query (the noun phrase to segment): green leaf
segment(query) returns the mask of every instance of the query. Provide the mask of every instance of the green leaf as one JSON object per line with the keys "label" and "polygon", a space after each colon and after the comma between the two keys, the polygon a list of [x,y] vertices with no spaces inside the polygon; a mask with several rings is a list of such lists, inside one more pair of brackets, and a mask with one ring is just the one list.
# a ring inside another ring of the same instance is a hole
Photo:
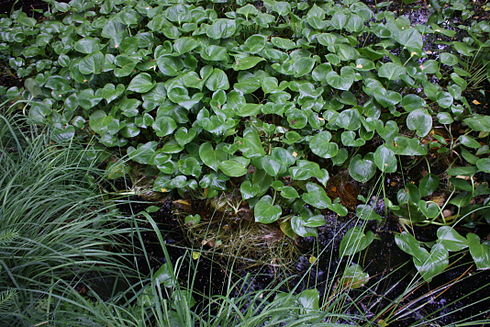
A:
{"label": "green leaf", "polygon": [[29,27],[33,27],[35,26],[37,22],[36,19],[29,17],[28,17],[26,13],[22,12],[20,12],[16,19],[17,19],[17,22],[25,26]]}
{"label": "green leaf", "polygon": [[220,149],[213,149],[212,143],[206,142],[201,144],[199,148],[199,156],[203,163],[214,170],[214,171],[218,171],[218,167],[220,162],[222,162],[227,159],[226,153]]}
{"label": "green leaf", "polygon": [[254,34],[246,39],[242,46],[243,49],[247,52],[252,54],[256,54],[260,52],[265,47],[266,43],[266,38],[264,35],[258,34]]}
{"label": "green leaf", "polygon": [[406,122],[407,126],[411,131],[415,130],[417,135],[420,137],[425,137],[429,133],[432,128],[432,117],[425,110],[421,109],[417,109],[412,111],[411,111],[407,117]]}
{"label": "green leaf", "polygon": [[254,214],[255,222],[261,222],[259,223],[269,224],[274,222],[278,220],[282,215],[282,211],[281,207],[277,205],[273,205],[272,198],[268,195],[261,198],[254,206]]}
{"label": "green leaf", "polygon": [[156,135],[160,137],[164,137],[168,135],[172,134],[177,127],[177,122],[176,124],[175,120],[170,117],[166,116],[160,116],[153,122],[152,127],[155,131]]}
{"label": "green leaf", "polygon": [[180,159],[177,164],[180,172],[185,175],[190,175],[195,177],[199,177],[201,173],[201,166],[199,162],[196,158],[192,157],[185,157],[187,158]]}
{"label": "green leaf", "polygon": [[487,270],[490,269],[490,246],[486,244],[481,244],[480,239],[478,235],[471,233],[467,233],[467,237],[470,253],[476,265],[477,269],[483,269]]}
{"label": "green leaf", "polygon": [[250,160],[243,157],[235,157],[228,160],[222,161],[218,163],[218,168],[226,175],[230,177],[239,177],[244,175],[247,174],[248,170],[248,166],[250,162]]}
{"label": "green leaf", "polygon": [[133,117],[137,116],[139,112],[138,109],[141,103],[141,101],[137,99],[129,98],[124,97],[124,98],[117,102],[116,108],[122,112],[126,117]]}
{"label": "green leaf", "polygon": [[125,86],[122,84],[118,84],[116,88],[113,83],[107,83],[103,88],[99,89],[95,92],[95,96],[100,97],[101,97],[106,100],[107,105],[108,104],[116,99],[121,95],[123,94],[125,90]]}
{"label": "green leaf", "polygon": [[209,90],[214,91],[221,90],[225,90],[229,89],[230,85],[226,74],[223,70],[215,68],[214,68],[212,73],[208,78],[205,83],[205,85]]}
{"label": "green leaf", "polygon": [[239,148],[243,155],[247,158],[251,158],[264,156],[265,154],[259,135],[256,130],[251,128],[247,128],[244,132],[243,137],[239,144]]}
{"label": "green leaf", "polygon": [[265,170],[268,175],[273,176],[277,176],[281,171],[283,167],[279,161],[269,156],[265,156],[260,159],[260,166]]}
{"label": "green leaf", "polygon": [[437,231],[437,235],[438,239],[437,242],[443,246],[446,250],[451,251],[459,251],[464,249],[468,247],[468,241],[462,236],[453,228],[449,226],[441,226]]}
{"label": "green leaf", "polygon": [[369,281],[369,274],[363,271],[360,265],[353,263],[346,267],[343,274],[341,279],[341,283],[345,288],[350,289],[354,289],[362,287]]}
{"label": "green leaf", "polygon": [[291,228],[295,234],[300,236],[303,237],[313,236],[317,236],[317,233],[315,228],[313,228],[305,226],[306,222],[304,218],[299,216],[293,216],[290,220]]}
{"label": "green leaf", "polygon": [[178,104],[190,100],[188,89],[181,85],[175,84],[170,86],[169,86],[167,90],[167,96],[173,103],[177,103]]}
{"label": "green leaf", "polygon": [[410,28],[403,30],[396,36],[395,37],[396,41],[407,48],[408,50],[421,52],[422,51],[423,43],[422,35],[414,28]]}
{"label": "green leaf", "polygon": [[89,125],[91,129],[95,132],[100,135],[108,134],[112,135],[116,134],[121,129],[121,125],[119,120],[109,115],[109,116],[104,112],[99,110],[91,114],[89,120]]}
{"label": "green leaf", "polygon": [[201,48],[200,53],[201,57],[205,60],[212,61],[227,61],[229,57],[227,51],[228,50],[224,47],[219,46],[215,45],[210,45]]}
{"label": "green leaf", "polygon": [[384,107],[389,107],[394,106],[399,103],[402,99],[402,97],[399,93],[394,91],[388,90],[382,87],[376,86],[373,90],[372,89],[375,100]]}
{"label": "green leaf", "polygon": [[174,50],[180,55],[187,53],[193,50],[199,46],[199,42],[194,39],[195,38],[187,37],[182,37],[178,39],[177,39],[173,45]]}
{"label": "green leaf", "polygon": [[326,75],[325,79],[327,83],[331,86],[336,89],[343,90],[349,90],[353,83],[355,79],[355,75],[354,71],[351,67],[345,66],[341,68],[340,76],[336,71],[331,71]]}
{"label": "green leaf", "polygon": [[144,93],[148,92],[155,86],[155,82],[153,81],[151,76],[147,73],[141,73],[137,75],[130,81],[127,90],[139,93]]}
{"label": "green leaf", "polygon": [[112,19],[107,21],[102,30],[101,35],[102,37],[111,39],[115,48],[119,47],[126,34],[126,26],[118,22],[114,19]]}
{"label": "green leaf", "polygon": [[280,16],[284,16],[288,15],[291,11],[291,4],[285,1],[274,1],[266,0],[265,2],[264,0],[264,4],[268,10],[275,12]]}
{"label": "green leaf", "polygon": [[374,176],[376,172],[376,168],[375,164],[372,160],[368,159],[362,159],[361,155],[357,153],[351,160],[348,168],[350,176],[357,181],[362,183],[366,183],[368,181]]}
{"label": "green leaf", "polygon": [[169,55],[163,55],[157,58],[156,57],[156,62],[159,69],[162,74],[166,76],[177,76],[181,74],[184,66],[182,61],[180,58],[171,56]]}
{"label": "green leaf", "polygon": [[207,27],[206,32],[207,36],[213,39],[222,39],[231,37],[236,32],[237,28],[236,22],[234,20],[221,18],[215,20],[213,24]]}
{"label": "green leaf", "polygon": [[433,277],[443,272],[447,267],[449,263],[448,258],[448,251],[440,244],[436,244],[432,248],[429,254],[424,248],[423,255],[419,256],[413,258],[414,263],[418,271],[426,282],[430,282]]}
{"label": "green leaf", "polygon": [[271,39],[271,43],[278,48],[285,50],[291,50],[297,47],[296,43],[293,41],[289,39],[278,37],[272,37]]}
{"label": "green leaf", "polygon": [[426,104],[425,100],[418,96],[413,94],[408,94],[403,97],[401,103],[402,107],[408,112],[410,112],[415,110],[425,108]]}
{"label": "green leaf", "polygon": [[439,92],[436,99],[438,104],[443,108],[448,108],[452,105],[454,100],[452,95],[448,92]]}
{"label": "green leaf", "polygon": [[305,113],[301,110],[295,109],[291,109],[286,112],[287,118],[287,120],[291,128],[297,129],[301,129],[305,127],[306,126],[308,122],[308,118]]}
{"label": "green leaf", "polygon": [[299,198],[299,195],[297,191],[293,187],[289,186],[285,186],[280,189],[280,194],[283,198],[291,200]]}
{"label": "green leaf", "polygon": [[315,64],[315,60],[311,58],[306,57],[302,57],[298,59],[294,59],[292,64],[291,67],[291,71],[294,77],[298,78],[310,73],[313,68]]}
{"label": "green leaf", "polygon": [[302,198],[306,203],[316,208],[321,209],[327,209],[331,203],[331,200],[325,192],[324,188],[314,183],[307,183],[306,188],[308,192],[307,193],[303,193]]}
{"label": "green leaf", "polygon": [[320,175],[321,171],[319,165],[315,162],[313,162],[305,160],[299,160],[296,165],[290,168],[289,171],[293,180],[307,180],[315,176],[315,177]]}
{"label": "green leaf", "polygon": [[359,52],[353,47],[347,44],[341,43],[335,45],[335,51],[341,61],[350,61],[356,59],[360,56]]}
{"label": "green leaf", "polygon": [[463,122],[470,128],[475,131],[484,132],[490,132],[490,116],[488,115],[482,115],[476,114],[471,117],[464,119]]}
{"label": "green leaf", "polygon": [[246,200],[250,199],[258,195],[260,191],[260,186],[256,184],[252,184],[252,182],[248,180],[245,180],[240,186],[240,191],[243,199]]}
{"label": "green leaf", "polygon": [[255,116],[260,113],[263,106],[262,104],[249,103],[245,103],[237,106],[239,107],[237,108],[236,109],[236,114],[241,117],[246,117]]}
{"label": "green leaf", "polygon": [[155,154],[155,150],[157,146],[157,142],[148,142],[143,144],[139,144],[137,148],[131,147],[128,148],[127,151],[129,158],[134,161],[141,164],[148,164],[152,161]]}
{"label": "green leaf", "polygon": [[454,49],[459,53],[464,56],[471,56],[473,51],[475,50],[475,49],[462,42],[458,41],[454,41],[456,42],[452,42]]}
{"label": "green leaf", "polygon": [[362,205],[362,204],[357,206],[356,211],[356,216],[361,219],[366,220],[375,220],[380,221],[382,220],[381,216],[377,214],[372,206],[368,205]]}
{"label": "green leaf", "polygon": [[311,138],[309,142],[309,146],[312,152],[317,155],[323,158],[331,158],[335,156],[338,152],[338,147],[336,143],[330,142],[331,138],[330,132],[322,131]]}
{"label": "green leaf", "polygon": [[96,106],[102,99],[103,98],[95,96],[93,90],[91,89],[86,89],[80,91],[77,96],[78,104],[84,109],[88,110]]}
{"label": "green leaf", "polygon": [[86,54],[90,54],[96,52],[98,52],[101,48],[98,39],[88,37],[78,40],[74,45],[74,49],[79,52]]}
{"label": "green leaf", "polygon": [[300,305],[304,308],[307,313],[312,311],[319,310],[319,300],[320,296],[318,290],[314,289],[308,289],[310,290],[305,290],[298,294],[298,301]]}
{"label": "green leaf", "polygon": [[423,146],[420,143],[417,139],[414,139],[403,136],[396,136],[393,140],[391,144],[389,143],[385,145],[390,148],[395,154],[400,155],[414,156],[415,155],[427,155],[427,149]]}
{"label": "green leaf", "polygon": [[469,176],[473,175],[477,173],[477,171],[476,167],[472,166],[467,166],[463,167],[453,167],[449,169],[446,171],[448,175],[453,176],[463,175],[464,176]]}
{"label": "green leaf", "polygon": [[199,224],[201,220],[201,216],[198,214],[194,214],[196,215],[187,215],[184,219],[184,223],[189,226],[191,226]]}
{"label": "green leaf", "polygon": [[387,63],[385,63],[381,65],[381,66],[378,70],[378,76],[386,78],[389,80],[399,80],[401,76],[401,75],[406,73],[406,70],[404,66],[391,62]]}
{"label": "green leaf", "polygon": [[365,141],[364,140],[360,138],[356,139],[356,133],[352,131],[344,131],[341,135],[341,140],[343,145],[353,147],[359,147],[364,145],[365,143]]}
{"label": "green leaf", "polygon": [[188,129],[185,127],[179,127],[175,133],[175,139],[180,146],[184,146],[192,141],[197,135],[197,130],[196,128],[192,128]]}
{"label": "green leaf", "polygon": [[249,15],[250,16],[254,16],[260,13],[258,9],[253,5],[252,4],[248,4],[244,6],[237,9],[236,12],[241,15],[246,16],[248,20]]}
{"label": "green leaf", "polygon": [[92,54],[88,55],[80,60],[78,67],[80,73],[87,75],[90,74],[98,74],[102,73],[104,65],[105,59],[104,55],[99,52],[97,52]]}
{"label": "green leaf", "polygon": [[395,153],[384,145],[378,147],[375,152],[373,156],[374,162],[380,171],[384,173],[392,173],[396,172],[397,168],[397,161],[395,155]]}
{"label": "green leaf", "polygon": [[363,228],[359,227],[360,226],[355,226],[348,231],[344,236],[341,241],[339,248],[339,252],[340,256],[349,256],[362,251],[370,245],[374,239],[374,234],[370,231],[364,234]]}
{"label": "green leaf", "polygon": [[451,66],[453,66],[457,65],[459,61],[457,56],[454,55],[446,52],[440,54],[440,59],[441,63]]}
{"label": "green leaf", "polygon": [[265,60],[264,58],[255,56],[236,56],[235,58],[235,62],[232,67],[235,71],[248,70],[254,67],[260,62]]}
{"label": "green leaf", "polygon": [[374,62],[368,59],[364,58],[359,58],[357,59],[356,60],[356,64],[355,69],[359,71],[369,71],[375,69],[375,65]]}
{"label": "green leaf", "polygon": [[356,109],[346,109],[348,110],[343,110],[337,117],[336,121],[335,122],[338,126],[347,130],[352,130],[350,131],[358,130],[361,126],[361,115],[360,115],[358,110]]}
{"label": "green leaf", "polygon": [[423,177],[419,184],[420,196],[423,197],[430,195],[435,191],[436,191],[439,185],[440,178],[436,175],[432,174],[427,174],[427,175]]}
{"label": "green leaf", "polygon": [[490,173],[490,158],[483,158],[476,161],[476,167],[477,167],[479,171],[481,171],[485,173]]}
{"label": "green leaf", "polygon": [[427,251],[421,247],[419,241],[418,241],[410,234],[406,232],[402,232],[402,233],[395,235],[395,242],[400,249],[413,257],[417,257],[421,258],[426,256]]}
{"label": "green leaf", "polygon": [[440,211],[440,207],[435,202],[431,201],[418,200],[417,204],[418,208],[423,215],[427,218],[429,219],[433,219],[437,217],[439,215]]}

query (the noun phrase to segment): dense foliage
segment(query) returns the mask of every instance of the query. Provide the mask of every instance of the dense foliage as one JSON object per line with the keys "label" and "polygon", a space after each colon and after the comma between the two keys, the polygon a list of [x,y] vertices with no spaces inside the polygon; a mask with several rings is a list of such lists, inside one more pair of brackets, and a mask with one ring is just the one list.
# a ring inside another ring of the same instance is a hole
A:
{"label": "dense foliage", "polygon": [[[490,23],[473,21],[456,29],[445,27],[446,15],[466,9],[457,5],[432,16],[427,24],[411,25],[407,18],[388,11],[374,10],[359,1],[264,1],[259,4],[249,1],[173,1],[73,0],[69,4],[50,1],[51,11],[38,21],[19,11],[0,21],[0,54],[17,76],[25,80],[24,88],[11,88],[3,92],[11,99],[19,100],[33,122],[54,126],[54,141],[93,134],[116,157],[127,154],[129,161],[111,161],[107,167],[107,174],[114,179],[144,168],[155,192],[177,191],[182,195],[208,199],[239,188],[241,199],[251,205],[255,222],[269,224],[278,222],[287,236],[315,236],[317,227],[325,224],[323,214],[328,210],[345,217],[351,208],[336,194],[329,193],[327,186],[331,176],[347,171],[352,180],[371,185],[373,191],[352,208],[360,221],[383,220],[369,196],[382,192],[385,208],[399,217],[404,225],[435,223],[441,225],[438,241],[427,250],[409,233],[401,233],[396,239],[399,246],[414,257],[415,264],[425,279],[429,280],[448,265],[448,251],[457,251],[468,247],[479,268],[490,267],[490,249],[474,234],[460,235],[452,227],[459,223],[483,224],[490,188],[473,177],[479,173],[490,173],[489,142],[490,116],[476,110],[464,92],[477,88],[488,76],[487,66]],[[366,248],[374,239],[374,233],[358,225],[348,232],[341,246],[341,255],[352,255]],[[405,185],[395,194],[385,192],[386,175],[407,173],[408,168],[428,169],[423,177]],[[440,203],[430,196],[442,192],[444,201]],[[449,217],[444,211],[449,205],[457,208]],[[439,173],[432,174],[430,168],[437,164]]]}

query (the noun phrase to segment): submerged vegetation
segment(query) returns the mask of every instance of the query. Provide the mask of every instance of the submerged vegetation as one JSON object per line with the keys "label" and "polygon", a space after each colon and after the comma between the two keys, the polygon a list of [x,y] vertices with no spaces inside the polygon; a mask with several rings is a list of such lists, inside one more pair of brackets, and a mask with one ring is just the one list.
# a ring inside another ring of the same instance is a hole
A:
{"label": "submerged vegetation", "polygon": [[0,313],[11,325],[96,326],[337,326],[349,325],[420,326],[458,323],[475,325],[489,323],[490,215],[490,116],[488,104],[490,29],[486,5],[464,0],[382,2],[358,1],[233,1],[73,0],[69,2],[45,1],[46,10],[27,13],[18,9],[0,19],[0,66],[4,71],[1,89],[0,158]]}

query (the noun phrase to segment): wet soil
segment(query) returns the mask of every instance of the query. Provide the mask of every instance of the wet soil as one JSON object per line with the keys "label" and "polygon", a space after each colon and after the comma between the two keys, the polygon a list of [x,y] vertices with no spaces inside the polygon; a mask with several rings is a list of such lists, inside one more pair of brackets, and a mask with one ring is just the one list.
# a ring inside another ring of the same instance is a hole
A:
{"label": "wet soil", "polygon": [[[7,14],[14,10],[22,9],[26,13],[31,16],[39,16],[44,11],[48,9],[48,3],[38,0],[21,0],[17,1],[7,0],[0,0],[0,14]],[[62,2],[69,2],[67,1],[59,1]]]}
{"label": "wet soil", "polygon": [[[394,240],[394,234],[402,229],[395,217],[384,217],[384,223],[369,222],[366,229],[374,231],[379,239],[374,241],[358,262],[370,276],[367,286],[372,286],[367,294],[364,288],[351,291],[350,295],[356,301],[356,305],[350,305],[344,313],[362,315],[371,319],[380,315],[375,321],[385,320],[390,322],[390,326],[400,326],[423,325],[430,320],[440,325],[446,325],[477,315],[481,318],[490,318],[488,314],[482,315],[490,305],[490,300],[486,299],[490,291],[490,273],[476,271],[470,256],[463,254],[452,255],[450,262],[455,264],[442,274],[435,277],[431,283],[426,283],[406,295],[407,288],[417,275],[410,257],[399,249]],[[196,300],[202,299],[202,294],[209,295],[226,294],[226,283],[229,279],[234,282],[244,279],[248,275],[248,279],[232,291],[231,296],[239,296],[249,292],[268,288],[287,278],[291,278],[290,282],[283,285],[282,290],[287,291],[298,285],[297,292],[316,286],[321,294],[332,289],[338,281],[338,268],[345,266],[347,260],[338,258],[338,251],[341,239],[357,222],[351,215],[340,219],[334,213],[325,215],[326,225],[318,229],[318,237],[299,238],[297,245],[302,254],[297,259],[296,263],[286,271],[265,265],[252,267],[236,261],[233,270],[227,269],[231,264],[222,256],[201,256],[197,267],[191,262],[184,261],[180,271],[179,279],[182,285],[188,285],[189,280],[193,280]],[[136,204],[129,211],[137,213],[150,205],[159,205],[160,210],[151,214],[163,234],[172,263],[184,256],[188,257],[192,245],[187,239],[175,213],[175,205],[170,200],[158,203]],[[142,234],[144,245],[150,255],[151,261],[146,273],[159,268],[166,260],[155,233],[150,231]],[[433,241],[436,237],[437,225],[416,229],[415,233],[420,241],[427,242]],[[483,237],[489,234],[488,227],[471,230]],[[374,206],[379,214],[383,215],[384,208],[381,200]],[[137,258],[140,269],[147,264],[142,254]],[[310,260],[313,255],[317,256],[316,261],[312,264]],[[470,230],[460,229],[459,233],[466,234]],[[393,301],[399,299],[398,305],[392,306]],[[479,298],[485,300],[478,303]],[[130,208],[121,208],[126,211]]]}

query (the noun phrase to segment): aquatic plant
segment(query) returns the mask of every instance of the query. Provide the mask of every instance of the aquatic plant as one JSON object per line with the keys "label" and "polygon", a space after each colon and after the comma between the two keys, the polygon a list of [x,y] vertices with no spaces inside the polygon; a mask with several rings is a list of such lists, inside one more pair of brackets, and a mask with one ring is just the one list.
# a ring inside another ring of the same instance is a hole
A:
{"label": "aquatic plant", "polygon": [[[255,223],[276,224],[289,238],[315,236],[319,227],[325,224],[324,213],[335,212],[340,218],[350,213],[339,193],[328,192],[329,177],[346,172],[351,180],[381,190],[386,213],[397,215],[407,233],[415,225],[433,224],[455,228],[461,225],[484,224],[490,190],[482,175],[490,173],[489,144],[490,116],[478,111],[478,104],[465,96],[468,85],[480,85],[487,75],[470,76],[474,70],[467,63],[488,47],[489,22],[474,20],[460,30],[468,35],[454,40],[456,30],[444,27],[446,14],[457,11],[469,12],[464,5],[438,11],[426,24],[412,25],[408,18],[383,9],[386,3],[372,7],[355,0],[315,2],[267,0],[255,5],[247,1],[128,1],[76,0],[66,3],[49,0],[50,10],[37,20],[18,10],[0,21],[0,55],[25,85],[2,90],[5,95],[36,124],[51,126],[53,142],[93,136],[112,153],[112,160],[107,160],[107,175],[116,178],[145,171],[142,188],[159,193],[173,192],[184,198],[212,199],[224,192],[240,190],[241,205],[250,207]],[[420,271],[427,281],[447,266],[447,256],[454,247],[444,240],[432,246],[430,252],[402,233],[397,238],[399,246],[414,256],[416,267],[431,266]],[[351,256],[367,248],[376,236],[361,224],[348,232],[340,255]],[[465,243],[482,270],[489,267],[490,248],[470,232]],[[354,200],[354,213],[360,221],[385,220],[363,195]],[[396,195],[386,193],[386,178],[391,174],[403,175],[403,183]],[[440,38],[445,50],[428,49],[423,39]],[[416,249],[406,250],[407,238]]]}

